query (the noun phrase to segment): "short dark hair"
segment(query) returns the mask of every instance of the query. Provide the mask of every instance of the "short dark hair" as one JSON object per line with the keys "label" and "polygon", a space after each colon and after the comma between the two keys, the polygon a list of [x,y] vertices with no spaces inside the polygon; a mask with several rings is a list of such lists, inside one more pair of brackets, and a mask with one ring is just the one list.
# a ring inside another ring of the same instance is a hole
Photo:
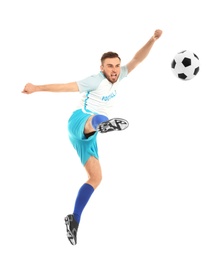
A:
{"label": "short dark hair", "polygon": [[117,53],[109,51],[109,52],[104,53],[101,58],[101,64],[103,64],[104,60],[108,58],[117,58],[115,57],[119,58],[120,62],[121,60],[121,59]]}

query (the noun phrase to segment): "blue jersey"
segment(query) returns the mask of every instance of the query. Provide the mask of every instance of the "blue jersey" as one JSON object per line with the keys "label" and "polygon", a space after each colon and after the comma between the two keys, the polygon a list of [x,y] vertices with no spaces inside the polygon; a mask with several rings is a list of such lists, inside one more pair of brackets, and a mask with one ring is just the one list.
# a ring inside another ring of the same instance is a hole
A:
{"label": "blue jersey", "polygon": [[84,113],[95,114],[100,114],[104,115],[109,116],[109,115],[114,104],[116,99],[117,92],[117,88],[121,80],[128,75],[128,71],[126,66],[122,66],[118,80],[114,83],[112,83],[104,76],[103,72],[101,72],[95,75],[93,75],[77,82],[81,96],[81,100],[78,109],[82,109]]}

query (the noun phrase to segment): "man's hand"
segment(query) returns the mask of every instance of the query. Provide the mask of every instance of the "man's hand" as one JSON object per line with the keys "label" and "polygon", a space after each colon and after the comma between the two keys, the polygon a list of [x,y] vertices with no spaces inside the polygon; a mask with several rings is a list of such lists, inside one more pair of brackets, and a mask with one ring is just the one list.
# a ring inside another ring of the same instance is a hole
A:
{"label": "man's hand", "polygon": [[36,86],[30,83],[27,83],[24,88],[22,92],[22,93],[26,94],[30,94],[36,91]]}
{"label": "man's hand", "polygon": [[155,31],[153,37],[154,41],[155,40],[159,39],[162,34],[162,30],[158,29],[156,30]]}

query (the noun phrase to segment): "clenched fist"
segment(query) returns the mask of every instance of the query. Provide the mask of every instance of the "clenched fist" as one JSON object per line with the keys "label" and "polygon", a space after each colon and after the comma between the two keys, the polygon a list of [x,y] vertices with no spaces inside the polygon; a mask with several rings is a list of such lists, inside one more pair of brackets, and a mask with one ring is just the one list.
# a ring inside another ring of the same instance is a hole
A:
{"label": "clenched fist", "polygon": [[27,83],[24,88],[22,92],[22,93],[26,94],[30,94],[36,91],[36,86],[30,83]]}
{"label": "clenched fist", "polygon": [[155,31],[153,37],[154,41],[155,40],[159,39],[162,34],[162,30],[158,29],[156,30]]}

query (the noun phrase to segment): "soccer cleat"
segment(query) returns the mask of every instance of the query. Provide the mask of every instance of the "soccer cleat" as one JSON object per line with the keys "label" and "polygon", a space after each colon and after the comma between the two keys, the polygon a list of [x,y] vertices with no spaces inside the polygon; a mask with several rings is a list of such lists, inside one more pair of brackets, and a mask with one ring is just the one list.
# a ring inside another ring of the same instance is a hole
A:
{"label": "soccer cleat", "polygon": [[128,121],[124,119],[120,118],[114,118],[112,119],[111,119],[107,121],[103,122],[99,124],[97,130],[101,133],[105,133],[113,131],[120,131],[126,129],[129,125]]}
{"label": "soccer cleat", "polygon": [[72,215],[67,215],[64,220],[65,221],[66,227],[67,237],[70,242],[72,245],[76,245],[77,243],[77,236],[78,224],[75,220],[73,215],[71,214]]}

